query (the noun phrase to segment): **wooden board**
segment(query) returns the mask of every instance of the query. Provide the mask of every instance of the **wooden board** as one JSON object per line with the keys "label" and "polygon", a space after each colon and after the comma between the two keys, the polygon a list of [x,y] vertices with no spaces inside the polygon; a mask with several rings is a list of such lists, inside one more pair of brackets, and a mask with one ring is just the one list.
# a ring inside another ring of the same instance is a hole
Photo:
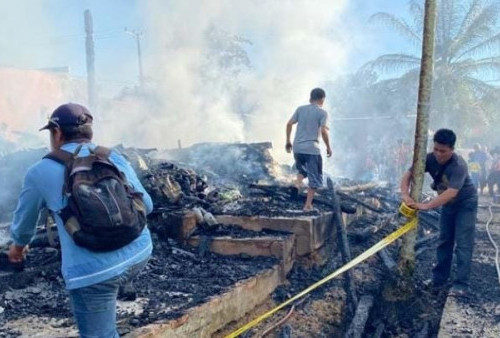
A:
{"label": "wooden board", "polygon": [[280,269],[278,265],[270,269],[268,269],[259,274],[238,283],[229,291],[221,295],[216,296],[204,303],[188,310],[182,317],[162,323],[151,324],[140,328],[124,336],[128,338],[176,337],[198,337],[202,338],[209,337],[215,332],[231,322],[241,318],[255,307],[265,301],[280,283]]}

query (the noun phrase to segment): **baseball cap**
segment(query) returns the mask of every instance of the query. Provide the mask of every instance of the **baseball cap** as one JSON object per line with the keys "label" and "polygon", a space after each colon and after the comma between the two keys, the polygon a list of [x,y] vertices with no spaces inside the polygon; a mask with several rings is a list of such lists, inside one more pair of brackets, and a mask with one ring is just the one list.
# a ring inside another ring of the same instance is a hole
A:
{"label": "baseball cap", "polygon": [[61,126],[80,125],[92,122],[93,118],[88,109],[80,104],[72,103],[68,103],[60,106],[52,113],[47,124],[39,130],[43,130]]}

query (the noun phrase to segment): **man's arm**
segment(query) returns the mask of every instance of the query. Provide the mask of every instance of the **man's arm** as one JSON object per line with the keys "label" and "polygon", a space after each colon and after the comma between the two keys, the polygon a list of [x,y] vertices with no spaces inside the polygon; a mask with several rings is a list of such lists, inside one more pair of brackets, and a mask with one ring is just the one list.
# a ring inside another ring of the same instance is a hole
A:
{"label": "man's arm", "polygon": [[408,170],[409,171],[406,171],[401,180],[400,185],[401,197],[405,204],[411,207],[415,204],[415,202],[410,196],[410,190],[411,184],[412,172]]}
{"label": "man's arm", "polygon": [[21,262],[24,258],[26,247],[31,241],[34,235],[39,212],[42,206],[43,200],[41,195],[30,170],[26,175],[23,186],[14,215],[12,224],[10,230],[13,243],[10,248],[9,253],[9,260],[12,262]]}
{"label": "man's arm", "polygon": [[453,199],[458,193],[458,189],[449,188],[439,195],[434,199],[429,202],[425,203],[417,203],[411,198],[409,194],[411,183],[412,173],[408,170],[403,176],[401,181],[400,188],[402,196],[402,200],[410,207],[420,210],[426,210],[436,208],[441,206],[447,203]]}
{"label": "man's arm", "polygon": [[290,140],[292,129],[293,125],[298,122],[292,118],[294,117],[292,117],[288,122],[286,126],[286,151],[289,153],[291,153],[292,149],[292,144]]}
{"label": "man's arm", "polygon": [[418,209],[422,210],[426,210],[436,208],[441,206],[449,202],[456,197],[459,191],[463,186],[468,175],[467,169],[465,165],[460,165],[448,174],[449,179],[448,188],[434,199],[427,203],[418,203],[414,206]]}
{"label": "man's arm", "polygon": [[419,210],[427,210],[437,208],[447,203],[457,196],[459,190],[457,189],[449,188],[444,191],[444,192],[440,194],[435,198],[429,202],[425,203],[415,203],[414,207]]}
{"label": "man's arm", "polygon": [[329,128],[325,125],[324,124],[321,128],[321,135],[327,149],[327,157],[331,157],[332,153],[329,140]]}

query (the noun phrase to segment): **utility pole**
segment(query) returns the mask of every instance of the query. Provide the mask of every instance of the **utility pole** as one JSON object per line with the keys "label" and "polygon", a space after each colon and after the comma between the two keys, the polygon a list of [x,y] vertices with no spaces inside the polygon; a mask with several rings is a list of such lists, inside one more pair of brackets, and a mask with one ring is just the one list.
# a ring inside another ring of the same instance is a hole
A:
{"label": "utility pole", "polygon": [[[416,128],[414,150],[412,180],[410,197],[416,201],[420,201],[424,178],[430,110],[431,96],[433,76],[434,50],[434,41],[436,21],[436,0],[425,0],[425,10],[423,40],[420,75],[418,97]],[[413,275],[415,263],[415,251],[414,249],[418,230],[414,229],[404,236],[399,258],[398,268],[404,278],[409,278]]]}
{"label": "utility pole", "polygon": [[86,37],[86,56],[87,76],[88,98],[88,102],[90,110],[94,113],[96,112],[96,105],[97,101],[95,75],[95,65],[94,61],[95,57],[94,52],[93,29],[93,22],[91,12],[87,9],[84,13],[84,18]]}
{"label": "utility pole", "polygon": [[139,79],[140,87],[143,88],[144,82],[143,69],[142,62],[141,45],[140,40],[143,34],[142,32],[139,32],[135,30],[130,30],[126,28],[125,27],[125,32],[129,34],[135,38],[137,46],[138,61],[139,71]]}

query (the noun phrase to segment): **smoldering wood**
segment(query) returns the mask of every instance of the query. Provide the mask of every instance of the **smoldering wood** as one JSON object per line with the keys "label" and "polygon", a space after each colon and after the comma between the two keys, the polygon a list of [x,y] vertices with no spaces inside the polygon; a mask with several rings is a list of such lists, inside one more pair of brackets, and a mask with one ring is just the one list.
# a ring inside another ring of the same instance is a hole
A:
{"label": "smoldering wood", "polygon": [[385,329],[385,325],[383,323],[379,323],[381,324],[378,324],[374,334],[373,334],[372,338],[381,338],[383,334]]}
{"label": "smoldering wood", "polygon": [[439,239],[439,234],[437,233],[433,233],[417,240],[415,245],[415,249],[418,249],[424,246],[427,246],[431,244],[435,241]]}
{"label": "smoldering wood", "polygon": [[272,142],[250,143],[212,143],[206,142],[195,144],[186,148],[165,150],[156,155],[159,158],[166,158],[173,161],[189,164],[193,168],[197,170],[207,170],[212,172],[225,181],[232,182],[253,182],[257,180],[264,180],[270,182],[276,182],[276,178],[283,172],[288,172],[291,170],[286,166],[280,165],[272,156],[270,150],[272,147]]}
{"label": "smoldering wood", "polygon": [[374,300],[372,296],[363,296],[360,300],[353,319],[347,332],[344,337],[347,338],[361,338],[365,330],[365,326],[369,316],[371,308],[372,308]]}
{"label": "smoldering wood", "polygon": [[426,321],[423,326],[422,328],[415,337],[416,338],[425,338],[429,336],[429,322]]}
{"label": "smoldering wood", "polygon": [[176,247],[172,247],[171,250],[172,254],[175,254],[187,256],[191,258],[196,258],[196,255],[192,253],[182,249]]}
{"label": "smoldering wood", "polygon": [[[338,244],[340,249],[343,265],[347,264],[352,258],[344,222],[341,213],[340,200],[335,190],[333,183],[329,177],[327,181],[329,191],[333,200],[333,210],[334,214],[332,220],[336,229]],[[355,285],[351,270],[345,272],[344,281],[344,286],[346,291],[348,304],[347,308],[352,316],[358,303]]]}
{"label": "smoldering wood", "polygon": [[354,197],[342,192],[337,192],[340,197],[347,200],[354,202],[362,206],[371,211],[379,213],[383,213],[387,211],[386,210],[377,208],[355,197]]}
{"label": "smoldering wood", "polygon": [[432,227],[437,230],[439,230],[440,226],[439,225],[440,213],[439,213],[435,211],[427,211],[423,212],[419,212],[418,216],[419,218],[419,222],[423,223]]}
{"label": "smoldering wood", "polygon": [[[275,185],[269,185],[257,184],[253,183],[249,184],[249,188],[254,189],[258,189],[267,193],[268,194],[281,196],[286,199],[295,198],[305,203],[307,197],[306,193],[302,192],[298,192],[296,196],[293,196],[293,192],[292,187],[287,186]],[[315,195],[313,203],[321,204],[332,208],[332,209],[336,207],[332,199],[325,196]],[[341,211],[345,213],[352,214],[356,213],[356,208],[350,204],[344,201],[340,201]]]}
{"label": "smoldering wood", "polygon": [[379,186],[379,184],[375,182],[369,182],[369,183],[354,185],[353,186],[341,187],[338,190],[338,192],[342,192],[344,193],[351,192],[356,192],[368,190],[375,188]]}
{"label": "smoldering wood", "polygon": [[386,217],[385,217],[376,225],[370,225],[362,229],[354,229],[350,231],[349,231],[348,235],[354,239],[359,242],[367,239],[378,232],[385,227],[395,221],[394,216],[395,215],[391,215]]}
{"label": "smoldering wood", "polygon": [[415,256],[417,257],[421,256],[424,252],[432,248],[429,248],[431,247],[425,246],[415,250]]}
{"label": "smoldering wood", "polygon": [[384,248],[377,253],[378,257],[380,257],[382,261],[389,271],[394,271],[394,270],[397,265],[395,261],[390,255],[386,248]]}

